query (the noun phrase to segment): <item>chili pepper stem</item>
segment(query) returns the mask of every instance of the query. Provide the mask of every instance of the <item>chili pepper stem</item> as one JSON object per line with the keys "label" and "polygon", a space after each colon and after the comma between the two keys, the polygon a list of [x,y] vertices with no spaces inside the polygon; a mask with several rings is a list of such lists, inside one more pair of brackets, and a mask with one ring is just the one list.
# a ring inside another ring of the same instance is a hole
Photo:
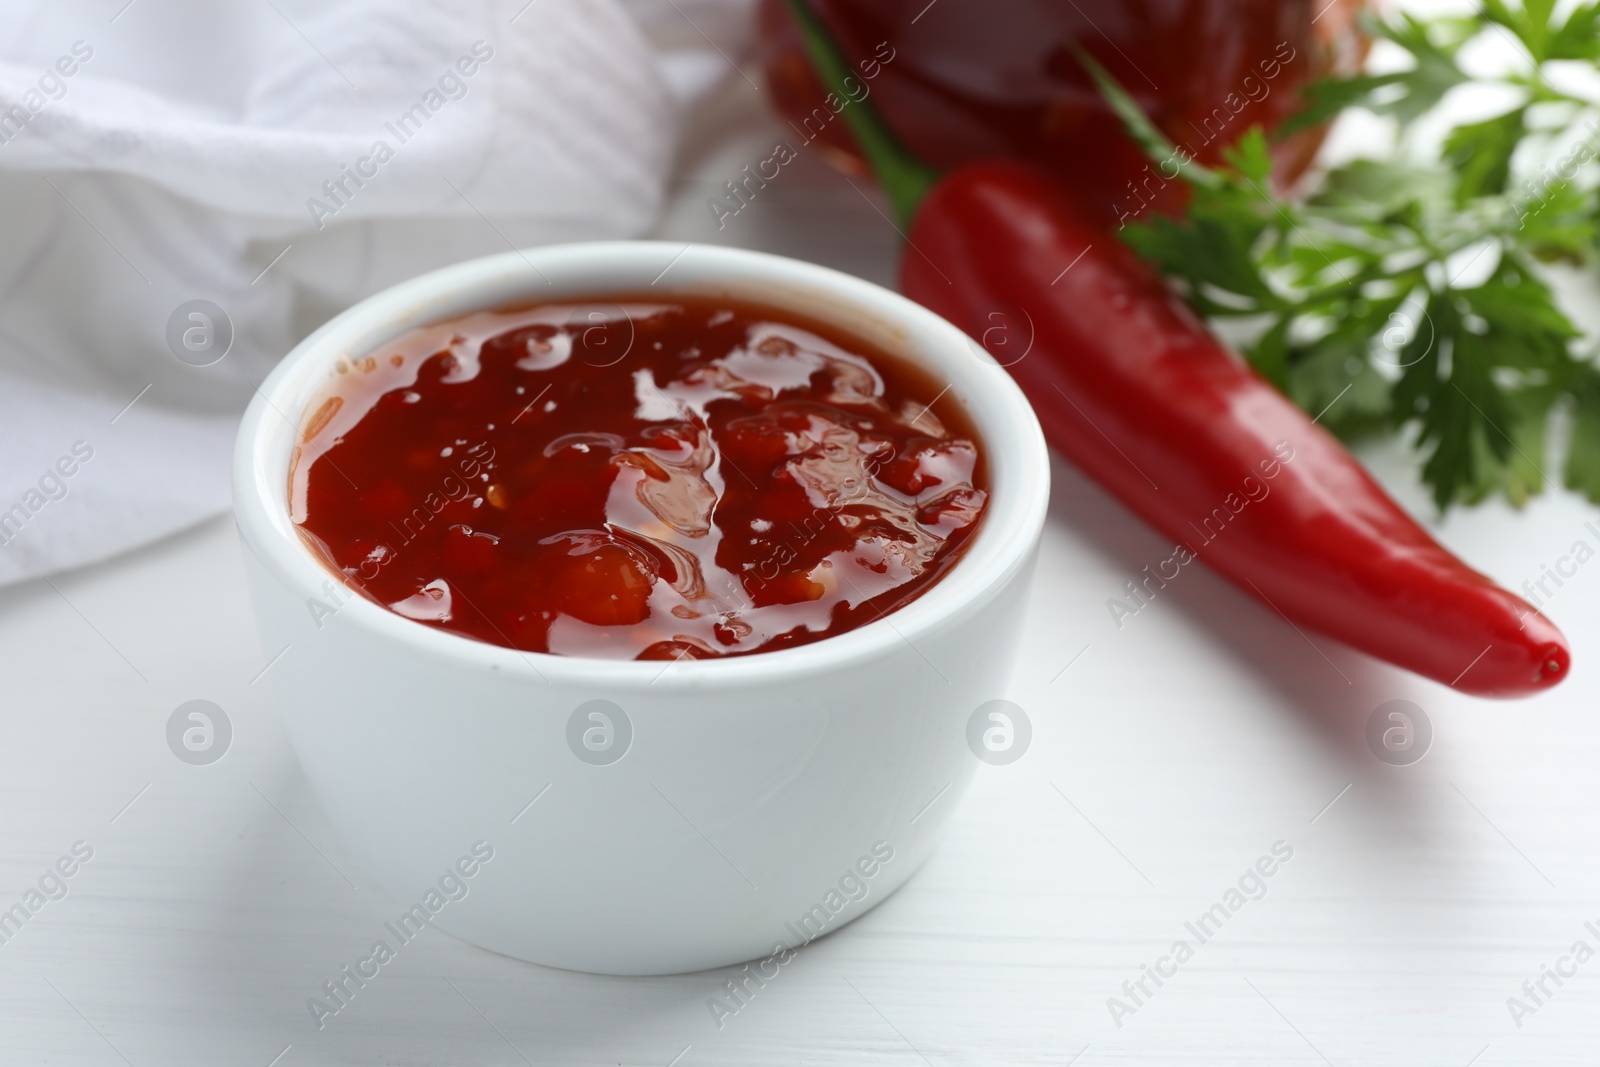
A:
{"label": "chili pepper stem", "polygon": [[835,40],[806,0],[785,0],[799,28],[808,59],[823,85],[844,103],[840,113],[888,199],[902,228],[908,227],[922,201],[941,175],[938,171],[905,148],[876,109],[848,91],[845,80],[852,76],[850,64]]}

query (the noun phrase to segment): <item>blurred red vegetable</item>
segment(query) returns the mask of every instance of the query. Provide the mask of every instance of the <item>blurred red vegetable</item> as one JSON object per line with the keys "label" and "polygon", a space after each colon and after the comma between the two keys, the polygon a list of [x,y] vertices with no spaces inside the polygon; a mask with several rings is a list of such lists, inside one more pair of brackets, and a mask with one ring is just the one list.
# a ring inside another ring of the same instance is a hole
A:
{"label": "blurred red vegetable", "polygon": [[[1254,124],[1273,131],[1296,110],[1299,90],[1320,76],[1356,73],[1367,44],[1355,21],[1363,0],[946,0],[812,0],[811,7],[852,65],[859,86],[897,137],[918,157],[942,169],[996,156],[1029,160],[1071,182],[1085,203],[1112,216],[1151,204],[1163,211],[1181,208],[1181,184],[1155,180],[1154,169],[1073,54],[1081,46],[1112,73],[1174,144],[1188,145],[1202,163],[1217,163],[1221,150]],[[759,25],[769,93],[784,116],[805,136],[832,150],[832,158],[859,173],[867,167],[846,125],[826,120],[825,94],[784,0],[763,0]],[[1285,139],[1274,147],[1279,182],[1290,184],[1310,165],[1323,133],[1314,129]]]}

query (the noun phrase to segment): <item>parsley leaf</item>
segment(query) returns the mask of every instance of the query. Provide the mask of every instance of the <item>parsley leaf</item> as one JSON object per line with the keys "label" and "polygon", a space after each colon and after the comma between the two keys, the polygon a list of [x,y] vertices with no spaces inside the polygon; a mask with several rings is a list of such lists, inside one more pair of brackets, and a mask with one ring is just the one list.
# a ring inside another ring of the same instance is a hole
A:
{"label": "parsley leaf", "polygon": [[1591,367],[1586,367],[1575,378],[1572,384],[1573,409],[1572,432],[1568,447],[1564,471],[1564,483],[1567,488],[1584,493],[1591,500],[1600,499],[1600,374]]}
{"label": "parsley leaf", "polygon": [[1525,132],[1524,120],[1527,110],[1524,106],[1485,121],[1457,126],[1446,139],[1443,146],[1444,162],[1459,173],[1455,194],[1457,204],[1464,204],[1478,196],[1503,193],[1509,181],[1512,156]]}
{"label": "parsley leaf", "polygon": [[[1600,103],[1557,87],[1569,81],[1547,78],[1546,63],[1579,61],[1600,67],[1600,0],[1570,5],[1547,0],[1485,0],[1477,16],[1422,19],[1405,13],[1367,23],[1369,31],[1410,54],[1408,70],[1324,81],[1309,88],[1304,109],[1278,135],[1319,124],[1352,107],[1393,119],[1398,147],[1384,158],[1354,160],[1321,173],[1315,192],[1297,201],[1272,192],[1268,138],[1257,128],[1240,137],[1214,169],[1186,161],[1178,175],[1189,186],[1189,206],[1181,217],[1149,216],[1124,227],[1121,238],[1164,274],[1200,314],[1257,324],[1243,356],[1299,405],[1346,439],[1376,432],[1405,433],[1422,455],[1422,477],[1439,509],[1500,496],[1519,507],[1548,483],[1550,416],[1568,410],[1573,432],[1560,468],[1563,484],[1600,503],[1600,368],[1592,361],[1596,345],[1571,323],[1540,274],[1541,263],[1591,263],[1600,237]],[[1416,134],[1453,89],[1495,80],[1521,101],[1495,117],[1453,125],[1431,151],[1417,151]],[[1174,159],[1172,147],[1116,81],[1080,56],[1140,144],[1155,159]],[[1492,79],[1473,76],[1458,62],[1467,44],[1491,34],[1514,42],[1519,64]]]}

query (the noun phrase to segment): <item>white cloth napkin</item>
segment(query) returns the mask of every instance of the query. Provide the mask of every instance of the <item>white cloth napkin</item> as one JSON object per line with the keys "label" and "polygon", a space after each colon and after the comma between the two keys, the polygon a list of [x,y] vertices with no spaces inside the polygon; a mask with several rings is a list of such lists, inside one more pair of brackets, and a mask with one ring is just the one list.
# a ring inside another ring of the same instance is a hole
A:
{"label": "white cloth napkin", "polygon": [[[416,273],[475,255],[557,241],[638,235],[655,219],[686,107],[728,74],[748,35],[750,0],[268,0],[220,4],[212,0],[0,0],[0,585],[96,560],[188,526],[228,507],[228,457],[237,417],[260,379],[300,336],[348,304]],[[207,364],[231,332],[226,356]]]}

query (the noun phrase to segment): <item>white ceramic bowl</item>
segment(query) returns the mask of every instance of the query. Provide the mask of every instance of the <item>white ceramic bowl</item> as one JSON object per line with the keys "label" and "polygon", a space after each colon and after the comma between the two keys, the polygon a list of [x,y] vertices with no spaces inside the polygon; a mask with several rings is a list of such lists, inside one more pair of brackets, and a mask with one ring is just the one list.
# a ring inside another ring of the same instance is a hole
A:
{"label": "white ceramic bowl", "polygon": [[[624,241],[549,247],[465,262],[398,285],[351,308],[298,345],[264,383],[244,417],[234,456],[234,494],[250,584],[266,656],[288,649],[268,672],[305,774],[351,854],[389,889],[445,930],[484,947],[538,963],[605,973],[652,974],[702,969],[766,956],[843,925],[890,894],[925,861],[979,761],[967,745],[967,722],[979,704],[1004,695],[1018,636],[1027,581],[1046,510],[1049,466],[1037,418],[1012,380],[954,326],[894,293],[845,274],[781,257],[709,246]],[[296,535],[287,507],[288,468],[308,404],[327,384],[339,359],[366,355],[407,329],[480,309],[533,300],[568,300],[643,291],[740,296],[831,322],[929,368],[970,413],[988,458],[992,491],[982,525],[963,558],[917,601],[867,626],[805,646],[718,661],[628,662],[529,654],[430,629],[346,591]],[[568,728],[604,748],[601,765],[577,757]],[[612,701],[627,722],[588,718],[593,700]]]}

